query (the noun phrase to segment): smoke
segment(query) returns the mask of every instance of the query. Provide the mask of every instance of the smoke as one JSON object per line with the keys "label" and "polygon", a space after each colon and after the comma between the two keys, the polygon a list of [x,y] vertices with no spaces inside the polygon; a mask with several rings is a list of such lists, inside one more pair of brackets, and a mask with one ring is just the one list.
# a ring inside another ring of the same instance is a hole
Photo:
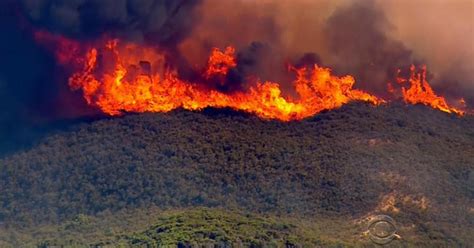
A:
{"label": "smoke", "polygon": [[36,25],[71,37],[82,38],[95,38],[104,34],[120,38],[127,38],[136,41],[147,41],[159,44],[176,44],[189,32],[193,25],[193,8],[198,4],[200,0],[21,0],[22,12]]}
{"label": "smoke", "polygon": [[[383,96],[388,82],[393,82],[399,68],[406,72],[410,64],[426,64],[431,76],[430,81],[434,86],[435,90],[453,100],[464,96],[469,105],[474,106],[474,77],[472,73],[474,66],[473,1],[459,0],[448,1],[436,0],[432,1],[364,0],[278,0],[251,1],[242,0],[226,1],[206,0],[198,8],[199,19],[192,32],[179,46],[189,64],[203,64],[211,47],[224,47],[232,44],[247,57],[252,57],[253,64],[259,68],[240,70],[237,78],[244,79],[252,72],[263,80],[280,81],[292,80],[284,65],[288,62],[296,64],[308,54],[314,54],[319,63],[332,68],[338,74],[343,75],[350,74],[355,76],[358,87]],[[255,49],[254,44],[261,44],[265,51],[262,56],[262,49]],[[259,55],[251,55],[252,51]]]}
{"label": "smoke", "polygon": [[52,56],[31,38],[31,29],[43,29],[79,40],[93,40],[103,36],[120,38],[135,42],[141,42],[166,50],[171,63],[177,66],[181,75],[186,78],[196,77],[196,68],[205,64],[211,48],[232,45],[237,48],[238,67],[230,71],[225,83],[219,83],[219,90],[226,91],[243,90],[256,79],[283,82],[283,92],[290,92],[293,75],[285,65],[289,63],[299,66],[315,63],[333,68],[335,73],[341,75],[353,74],[357,80],[356,87],[381,95],[385,92],[387,82],[392,81],[398,68],[405,68],[413,63],[422,63],[428,66],[435,90],[451,99],[465,98],[469,107],[474,105],[474,0],[425,0],[415,1],[381,0],[214,0],[9,0],[0,2],[0,31],[6,35],[0,40],[0,102],[4,108],[0,117],[1,133],[17,136],[12,130],[20,126],[30,126],[39,119],[74,117],[90,114],[78,93],[68,92],[67,75],[56,65]]}
{"label": "smoke", "polygon": [[[199,4],[199,0],[10,0],[0,1],[0,30],[4,35],[0,41],[0,103],[2,110],[0,117],[0,153],[31,142],[33,138],[41,135],[46,127],[53,125],[59,120],[85,116],[98,115],[96,111],[86,106],[80,93],[73,93],[68,89],[66,72],[56,64],[52,54],[33,39],[33,30],[45,30],[79,40],[93,40],[103,36],[119,38],[166,48],[171,55],[178,50],[174,47],[191,32],[195,18],[193,9]],[[180,57],[178,53],[173,57]]]}
{"label": "smoke", "polygon": [[324,31],[331,54],[330,61],[337,73],[348,73],[354,75],[359,82],[358,87],[370,90],[379,95],[383,94],[386,90],[385,86],[387,82],[393,81],[397,69],[404,67],[413,63],[412,52],[405,47],[403,43],[397,40],[391,39],[385,33],[392,28],[385,15],[372,1],[361,1],[341,8],[337,10],[328,18],[327,22],[324,26]]}
{"label": "smoke", "polygon": [[450,97],[458,99],[464,97],[471,107],[474,107],[474,53],[474,0],[453,0],[449,1],[439,0],[399,1],[382,1],[381,7],[386,13],[392,23],[397,28],[390,33],[391,36],[403,41],[406,46],[411,48],[415,56],[422,58],[433,74],[433,78],[431,82],[437,90]]}
{"label": "smoke", "polygon": [[298,63],[309,54],[313,54],[319,63],[332,68],[338,75],[350,74],[356,77],[358,87],[384,97],[387,83],[393,81],[397,70],[413,64],[427,64],[435,88],[450,98],[458,98],[464,95],[469,104],[474,103],[474,94],[465,96],[466,91],[472,92],[474,77],[470,72],[474,69],[473,0],[435,1],[361,0],[264,0],[260,1],[244,0],[219,1],[211,0],[21,0],[21,11],[33,25],[79,39],[93,39],[105,35],[165,47],[171,64],[175,65],[184,79],[192,80],[199,77],[195,65],[204,65],[210,50],[214,47],[237,46],[239,67],[232,71],[224,84],[220,83],[220,90],[227,91],[244,89],[250,78],[273,81],[285,82],[284,87],[290,89],[291,76],[285,66],[286,63]]}

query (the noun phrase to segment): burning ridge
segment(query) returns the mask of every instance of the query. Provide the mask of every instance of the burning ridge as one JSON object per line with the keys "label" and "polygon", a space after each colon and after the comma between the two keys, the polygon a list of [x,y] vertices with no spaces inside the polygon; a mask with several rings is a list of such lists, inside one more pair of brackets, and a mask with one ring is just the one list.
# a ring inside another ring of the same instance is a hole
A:
{"label": "burning ridge", "polygon": [[[86,44],[61,36],[41,31],[35,33],[35,38],[45,45],[54,44],[57,61],[70,70],[69,85],[72,90],[80,90],[88,104],[97,108],[109,115],[119,115],[125,112],[166,112],[179,108],[190,110],[201,110],[208,107],[223,108],[230,108],[251,113],[265,119],[277,119],[283,121],[300,120],[317,114],[322,111],[338,108],[351,101],[364,101],[376,105],[386,103],[387,100],[354,88],[355,80],[353,76],[336,76],[331,74],[331,69],[314,65],[300,67],[288,66],[288,69],[297,75],[293,83],[296,96],[282,92],[281,83],[259,80],[245,89],[231,92],[226,92],[207,86],[199,81],[211,81],[225,85],[228,74],[237,67],[238,62],[235,55],[235,48],[230,46],[223,50],[216,48],[212,49],[206,68],[200,70],[200,75],[196,82],[183,79],[175,68],[170,65],[165,51],[161,51],[156,47],[113,39],[106,39]],[[406,104],[423,104],[448,113],[464,114],[463,110],[449,105],[445,99],[434,92],[426,79],[426,68],[417,73],[416,68],[412,65],[410,78],[406,79],[399,77],[397,81],[402,86],[401,91]],[[395,91],[390,83],[389,92]]]}

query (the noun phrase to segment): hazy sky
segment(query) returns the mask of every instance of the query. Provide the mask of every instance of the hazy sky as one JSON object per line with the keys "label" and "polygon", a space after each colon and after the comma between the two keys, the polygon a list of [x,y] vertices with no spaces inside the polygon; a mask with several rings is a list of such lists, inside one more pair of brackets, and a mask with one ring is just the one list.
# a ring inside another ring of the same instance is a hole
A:
{"label": "hazy sky", "polygon": [[[388,16],[390,21],[397,27],[392,34],[414,50],[415,54],[425,58],[429,66],[435,71],[444,72],[443,70],[450,70],[449,65],[456,66],[466,67],[470,73],[474,72],[474,0],[416,0],[412,1],[404,0],[379,0]],[[474,82],[470,82],[472,86]]]}

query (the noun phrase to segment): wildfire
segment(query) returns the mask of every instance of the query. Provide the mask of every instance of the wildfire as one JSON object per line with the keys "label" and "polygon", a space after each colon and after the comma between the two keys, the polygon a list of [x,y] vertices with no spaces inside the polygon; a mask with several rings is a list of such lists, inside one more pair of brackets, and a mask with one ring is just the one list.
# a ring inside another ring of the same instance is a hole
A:
{"label": "wildfire", "polygon": [[235,50],[233,47],[227,47],[224,53],[217,48],[214,48],[210,57],[208,61],[208,67],[204,76],[208,79],[216,75],[227,75],[228,71],[233,68],[234,68],[238,65],[234,56]]}
{"label": "wildfire", "polygon": [[[227,107],[252,113],[262,118],[277,119],[284,121],[297,120],[312,116],[322,111],[334,109],[352,101],[363,101],[378,105],[386,101],[363,91],[352,88],[356,82],[352,76],[339,77],[332,75],[330,69],[316,66],[301,68],[290,68],[297,74],[293,85],[298,97],[291,98],[282,94],[279,83],[271,82],[259,82],[245,90],[227,93],[205,87],[197,82],[189,82],[181,79],[175,70],[168,68],[164,54],[156,48],[113,40],[91,44],[83,44],[62,37],[58,37],[39,31],[35,37],[41,41],[49,43],[54,41],[58,62],[73,70],[72,75],[69,79],[69,84],[72,90],[81,90],[85,99],[89,105],[97,107],[108,115],[119,115],[124,112],[166,112],[179,108],[190,110],[199,110],[209,107],[223,108]],[[408,89],[403,88],[403,94],[406,102],[414,104],[420,103],[432,106],[446,112],[463,113],[448,106],[442,97],[436,96],[423,75],[415,75],[412,71],[412,76],[409,81],[412,86]],[[218,77],[225,77],[229,71],[237,66],[234,47],[228,47],[223,51],[213,48],[202,76],[203,80]]]}
{"label": "wildfire", "polygon": [[[448,113],[455,113],[460,115],[464,115],[464,111],[449,106],[444,97],[438,96],[433,90],[426,79],[426,69],[424,66],[421,73],[415,73],[416,68],[412,65],[410,69],[411,74],[409,79],[410,87],[408,88],[402,87],[402,91],[405,102],[412,104],[423,104]],[[407,80],[402,78],[398,78],[398,83],[402,84],[407,83]]]}

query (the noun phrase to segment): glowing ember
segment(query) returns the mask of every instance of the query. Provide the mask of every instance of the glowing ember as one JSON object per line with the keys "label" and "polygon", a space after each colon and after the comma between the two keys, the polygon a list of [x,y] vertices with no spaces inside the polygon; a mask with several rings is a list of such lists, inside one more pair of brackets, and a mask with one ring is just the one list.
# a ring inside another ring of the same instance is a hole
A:
{"label": "glowing ember", "polygon": [[[130,43],[123,43],[118,40],[113,40],[92,44],[84,44],[38,31],[36,39],[48,43],[54,42],[57,47],[55,51],[59,62],[74,70],[68,81],[72,90],[82,90],[84,97],[88,104],[97,107],[109,115],[118,115],[124,112],[167,112],[177,108],[192,110],[199,110],[209,107],[223,108],[227,107],[256,114],[261,118],[278,119],[283,121],[298,120],[312,116],[324,110],[334,109],[352,101],[364,101],[376,105],[386,102],[385,101],[361,90],[353,89],[356,80],[351,76],[339,77],[331,75],[330,69],[315,66],[304,68],[290,68],[297,76],[294,85],[297,95],[294,100],[282,95],[279,82],[260,82],[244,91],[226,93],[204,87],[196,82],[188,82],[180,79],[175,70],[169,68],[164,55],[158,49]],[[426,81],[424,73],[415,75],[413,66],[411,78],[408,80],[411,85],[408,89],[402,88],[405,101],[411,104],[424,104],[451,113],[462,114],[460,110],[450,107],[443,98],[436,95]],[[218,77],[224,78],[231,69],[238,65],[234,55],[236,49],[228,47],[223,51],[214,48],[203,72],[203,80]],[[400,79],[400,84],[407,81]]]}

